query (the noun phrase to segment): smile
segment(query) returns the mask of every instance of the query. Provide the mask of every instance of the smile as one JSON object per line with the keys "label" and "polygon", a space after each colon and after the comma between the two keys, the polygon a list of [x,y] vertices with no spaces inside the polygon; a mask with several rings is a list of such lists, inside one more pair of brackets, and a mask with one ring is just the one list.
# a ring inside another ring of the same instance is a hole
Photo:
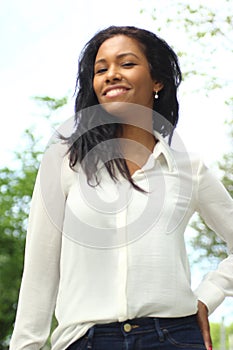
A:
{"label": "smile", "polygon": [[105,95],[105,96],[112,97],[118,96],[127,92],[129,90],[125,88],[115,88],[117,89],[112,89],[106,92]]}

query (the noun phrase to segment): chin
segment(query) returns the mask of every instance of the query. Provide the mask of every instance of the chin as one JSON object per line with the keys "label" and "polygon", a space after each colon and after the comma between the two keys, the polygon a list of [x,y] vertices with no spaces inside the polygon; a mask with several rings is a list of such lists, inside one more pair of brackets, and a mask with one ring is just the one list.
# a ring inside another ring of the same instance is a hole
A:
{"label": "chin", "polygon": [[110,102],[102,104],[102,108],[108,113],[113,115],[117,117],[123,118],[128,114],[129,110],[131,104],[125,102],[115,101],[114,102]]}
{"label": "chin", "polygon": [[140,119],[140,124],[142,123],[146,116],[151,116],[151,108],[145,107],[145,106],[133,103],[116,101],[114,102],[105,103],[101,104],[102,107],[107,113],[112,115],[120,119],[121,123],[123,121],[128,121],[129,123],[138,124],[137,120],[139,121]]}

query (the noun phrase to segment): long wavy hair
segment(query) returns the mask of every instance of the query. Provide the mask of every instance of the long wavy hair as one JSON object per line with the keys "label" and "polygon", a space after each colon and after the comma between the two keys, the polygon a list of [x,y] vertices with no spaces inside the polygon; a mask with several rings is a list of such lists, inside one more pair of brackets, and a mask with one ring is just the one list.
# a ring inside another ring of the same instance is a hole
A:
{"label": "long wavy hair", "polygon": [[[159,93],[159,97],[154,104],[153,109],[164,117],[167,125],[162,125],[155,127],[156,120],[153,120],[155,129],[160,132],[163,136],[168,136],[170,141],[173,131],[177,124],[179,115],[179,105],[177,99],[177,90],[182,78],[177,56],[173,50],[165,41],[149,31],[131,26],[111,26],[106,29],[99,31],[85,46],[80,55],[75,94],[75,130],[71,136],[65,139],[69,145],[69,155],[70,167],[74,168],[76,163],[80,163],[87,177],[88,183],[93,186],[99,184],[99,179],[97,175],[99,162],[103,163],[112,180],[117,181],[119,173],[131,183],[134,188],[141,190],[132,179],[124,157],[121,155],[117,135],[120,135],[122,126],[115,117],[107,113],[99,104],[93,88],[94,68],[95,59],[100,46],[104,41],[117,35],[125,35],[138,41],[148,61],[152,79],[157,81],[163,84],[163,88]],[[105,142],[111,140],[111,142]]]}

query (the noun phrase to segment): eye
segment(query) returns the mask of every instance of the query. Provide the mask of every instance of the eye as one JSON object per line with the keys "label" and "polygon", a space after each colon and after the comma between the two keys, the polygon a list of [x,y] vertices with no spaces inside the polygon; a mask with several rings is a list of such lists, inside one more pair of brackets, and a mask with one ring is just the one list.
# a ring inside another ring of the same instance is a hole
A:
{"label": "eye", "polygon": [[107,68],[99,68],[95,70],[95,74],[99,74],[103,73],[107,71]]}
{"label": "eye", "polygon": [[122,64],[122,66],[127,68],[130,67],[128,68],[135,66],[136,64],[137,63],[130,62],[126,62]]}

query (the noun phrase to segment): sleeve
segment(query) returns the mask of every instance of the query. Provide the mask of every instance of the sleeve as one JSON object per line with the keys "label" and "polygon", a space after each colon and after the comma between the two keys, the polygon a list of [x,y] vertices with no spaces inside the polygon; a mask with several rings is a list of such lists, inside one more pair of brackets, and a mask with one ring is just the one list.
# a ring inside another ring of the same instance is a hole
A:
{"label": "sleeve", "polygon": [[20,291],[17,311],[14,329],[10,344],[10,350],[37,350],[41,348],[48,338],[50,331],[51,322],[55,306],[59,282],[59,267],[61,244],[61,235],[64,215],[65,201],[65,195],[62,183],[62,168],[64,156],[58,146],[52,145],[44,154],[37,177],[32,198],[28,226],[25,251],[24,268]]}
{"label": "sleeve", "polygon": [[197,200],[197,210],[208,226],[226,242],[229,254],[227,258],[222,261],[217,268],[217,269],[208,273],[198,287],[195,292],[199,300],[206,304],[210,314],[219,306],[226,296],[233,296],[233,200],[223,185],[210,171],[201,161],[199,168],[198,175]]}

